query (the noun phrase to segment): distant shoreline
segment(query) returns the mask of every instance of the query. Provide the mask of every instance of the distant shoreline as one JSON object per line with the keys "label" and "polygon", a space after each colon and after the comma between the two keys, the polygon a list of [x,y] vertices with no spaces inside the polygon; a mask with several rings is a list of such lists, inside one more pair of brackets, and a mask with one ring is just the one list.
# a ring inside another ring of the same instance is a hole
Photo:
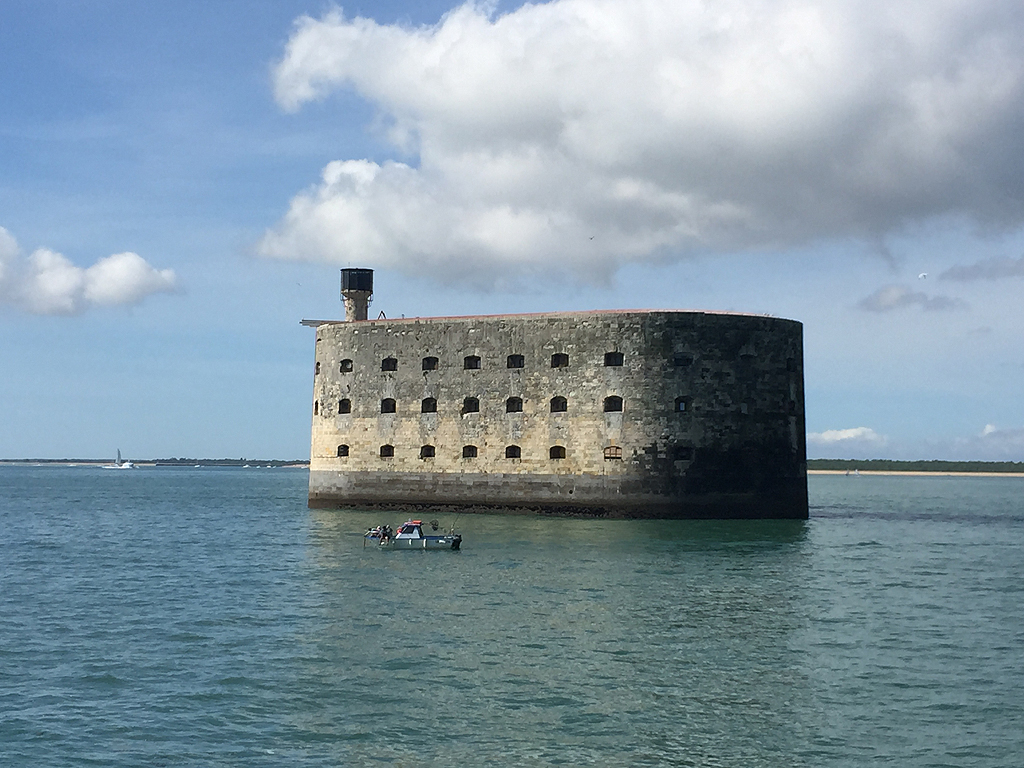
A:
{"label": "distant shoreline", "polygon": [[[141,459],[131,461],[137,467],[223,467],[276,468],[309,467],[309,460],[224,459]],[[89,466],[96,467],[109,466],[114,463],[114,459],[0,459],[0,466],[23,466],[27,465],[64,466]]]}
{"label": "distant shoreline", "polygon": [[[832,468],[808,468],[807,475],[838,476],[972,477],[1005,477],[1024,478],[1024,471],[984,469],[985,462],[977,462],[981,466],[977,469],[869,469],[858,467],[836,469]],[[242,468],[309,468],[309,460],[212,459],[145,459],[132,461],[136,467],[157,468],[233,467]],[[102,467],[113,465],[112,459],[0,459],[0,466]],[[810,460],[808,464],[813,465],[816,460]]]}
{"label": "distant shoreline", "polygon": [[1024,462],[1018,461],[946,460],[929,459],[907,460],[885,459],[820,459],[807,458],[807,471],[846,473],[845,472],[897,473],[954,474],[962,473],[971,474],[1024,474]]}
{"label": "distant shoreline", "polygon": [[855,477],[860,476],[900,476],[923,477],[1012,477],[1019,478],[1024,477],[1024,472],[976,471],[954,471],[934,470],[930,471],[914,470],[842,470],[820,469],[808,469],[807,475],[835,475]]}

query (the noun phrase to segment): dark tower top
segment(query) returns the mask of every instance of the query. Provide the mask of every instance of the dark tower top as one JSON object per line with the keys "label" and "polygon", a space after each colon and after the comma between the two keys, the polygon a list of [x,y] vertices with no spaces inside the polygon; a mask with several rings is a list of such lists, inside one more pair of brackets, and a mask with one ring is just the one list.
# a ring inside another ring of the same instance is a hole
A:
{"label": "dark tower top", "polygon": [[372,293],[373,289],[373,270],[369,269],[346,268],[341,270],[341,291],[363,291]]}
{"label": "dark tower top", "polygon": [[346,322],[367,320],[368,307],[373,289],[373,269],[361,269],[347,268],[341,270],[341,295],[345,304]]}

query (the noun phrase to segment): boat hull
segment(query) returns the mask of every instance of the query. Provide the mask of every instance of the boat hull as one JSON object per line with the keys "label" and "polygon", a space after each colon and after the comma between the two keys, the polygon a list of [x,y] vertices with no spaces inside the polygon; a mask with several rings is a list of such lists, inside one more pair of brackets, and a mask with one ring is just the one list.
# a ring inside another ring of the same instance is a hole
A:
{"label": "boat hull", "polygon": [[418,539],[409,539],[401,538],[393,539],[390,544],[386,545],[396,549],[441,549],[456,550],[460,549],[461,541],[461,536],[442,536],[438,537],[429,536]]}

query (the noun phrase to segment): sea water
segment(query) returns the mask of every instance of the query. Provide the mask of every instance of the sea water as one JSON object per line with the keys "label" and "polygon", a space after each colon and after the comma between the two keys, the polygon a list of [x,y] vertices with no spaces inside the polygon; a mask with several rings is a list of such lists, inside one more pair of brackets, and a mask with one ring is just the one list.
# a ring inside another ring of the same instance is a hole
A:
{"label": "sea water", "polygon": [[306,509],[306,471],[291,469],[136,469],[0,466],[0,766],[744,766],[1020,766],[1024,760],[1024,478],[812,477],[810,521],[710,522],[597,521],[464,515],[453,522],[465,537],[461,552],[390,551],[363,545],[362,533],[372,524],[401,522],[403,516]]}

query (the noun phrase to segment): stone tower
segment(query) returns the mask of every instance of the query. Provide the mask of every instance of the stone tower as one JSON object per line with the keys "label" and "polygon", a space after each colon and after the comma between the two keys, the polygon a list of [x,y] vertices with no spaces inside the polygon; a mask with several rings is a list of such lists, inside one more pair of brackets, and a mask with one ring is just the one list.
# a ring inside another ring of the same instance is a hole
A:
{"label": "stone tower", "polygon": [[346,268],[341,270],[341,294],[345,307],[345,322],[364,321],[368,319],[368,308],[373,292],[373,270],[369,269]]}

